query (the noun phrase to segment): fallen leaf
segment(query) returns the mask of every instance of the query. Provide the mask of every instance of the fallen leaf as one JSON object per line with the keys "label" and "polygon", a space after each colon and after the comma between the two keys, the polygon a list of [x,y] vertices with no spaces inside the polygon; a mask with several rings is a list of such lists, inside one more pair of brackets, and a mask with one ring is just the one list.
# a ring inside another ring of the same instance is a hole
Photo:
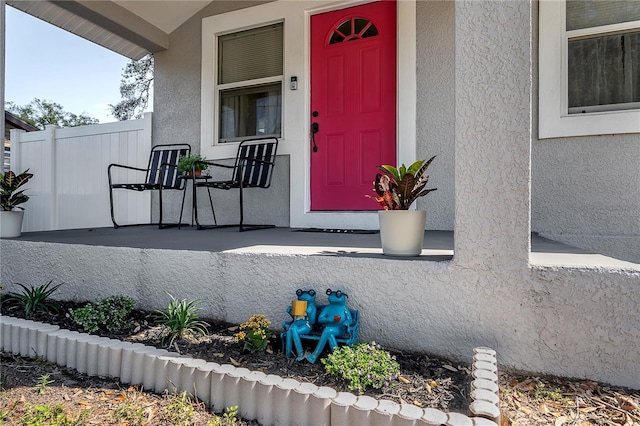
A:
{"label": "fallen leaf", "polygon": [[567,421],[568,420],[567,416],[559,416],[561,417],[556,418],[555,422],[555,426],[560,426],[564,425]]}
{"label": "fallen leaf", "polygon": [[444,364],[443,367],[444,368],[451,371],[456,372],[460,371],[456,368],[450,365]]}
{"label": "fallen leaf", "polygon": [[70,400],[70,396],[69,398],[68,394],[64,393],[66,394],[63,394],[63,399],[68,401]]}
{"label": "fallen leaf", "polygon": [[398,379],[401,383],[408,384],[410,383],[410,380],[407,379],[402,376],[399,376]]}
{"label": "fallen leaf", "polygon": [[83,391],[82,390],[78,390],[77,392],[72,395],[73,398],[74,396],[74,398],[83,393]]}
{"label": "fallen leaf", "polygon": [[422,407],[422,403],[420,401],[416,400],[415,401],[414,399],[413,404],[419,407]]}
{"label": "fallen leaf", "polygon": [[548,414],[550,412],[549,409],[546,404],[542,403],[544,404],[540,404],[538,408],[538,411],[543,414]]}
{"label": "fallen leaf", "polygon": [[399,398],[399,399],[400,404],[404,404],[408,403],[402,398]]}
{"label": "fallen leaf", "polygon": [[231,326],[233,327],[228,327],[227,330],[232,332],[237,331],[239,327],[237,326]]}
{"label": "fallen leaf", "polygon": [[432,388],[438,387],[438,383],[436,381],[432,380],[428,383]]}
{"label": "fallen leaf", "polygon": [[628,411],[638,410],[640,408],[637,402],[636,402],[632,399],[628,397],[623,396],[619,396],[618,399],[619,399],[621,403],[622,401],[621,408]]}
{"label": "fallen leaf", "polygon": [[426,386],[425,387],[428,393],[432,393],[432,389],[431,387],[428,383],[424,385]]}
{"label": "fallen leaf", "polygon": [[224,353],[214,353],[211,355],[219,358],[221,358],[225,356]]}
{"label": "fallen leaf", "polygon": [[238,367],[242,364],[234,359],[235,358],[230,357],[229,359],[230,359],[231,364],[237,367]]}
{"label": "fallen leaf", "polygon": [[527,415],[531,415],[532,411],[527,407],[523,406],[520,409],[520,411]]}
{"label": "fallen leaf", "polygon": [[594,411],[598,409],[597,407],[581,407],[583,408],[579,408],[579,411],[583,413],[589,413]]}

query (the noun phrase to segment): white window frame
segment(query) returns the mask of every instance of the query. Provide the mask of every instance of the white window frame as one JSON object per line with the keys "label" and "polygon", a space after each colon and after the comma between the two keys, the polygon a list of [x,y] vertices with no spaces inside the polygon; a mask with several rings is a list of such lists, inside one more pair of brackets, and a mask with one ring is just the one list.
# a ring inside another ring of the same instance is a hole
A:
{"label": "white window frame", "polygon": [[[221,92],[226,90],[248,88],[256,86],[262,86],[279,82],[281,85],[281,97],[285,96],[283,87],[284,75],[280,75],[250,80],[245,80],[231,83],[221,84],[218,83],[219,71],[220,64],[216,61],[215,65],[214,82],[215,99],[214,102],[214,116],[213,129],[214,133],[213,142],[214,145],[223,144],[237,144],[242,140],[246,139],[259,138],[260,135],[233,138],[233,140],[223,141],[220,140],[220,115],[221,111],[220,98]],[[228,31],[215,35],[214,50],[214,57],[218,58],[218,38],[224,35],[236,33],[240,31]],[[240,30],[241,31],[257,28],[265,27],[274,24],[283,23],[283,19],[279,21],[271,22],[265,25],[256,25]],[[281,101],[281,123],[282,121],[284,102],[284,98]],[[284,137],[284,129],[281,125],[281,130],[279,138]],[[282,47],[284,52],[284,44]]]}
{"label": "white window frame", "polygon": [[640,21],[635,21],[571,31],[566,31],[566,4],[564,0],[557,1],[540,1],[539,6],[539,102],[538,106],[539,122],[539,139],[565,137],[613,134],[640,133],[640,109],[591,112],[580,114],[568,114],[568,85],[567,81],[568,59],[568,39],[576,37],[612,33],[640,28]]}

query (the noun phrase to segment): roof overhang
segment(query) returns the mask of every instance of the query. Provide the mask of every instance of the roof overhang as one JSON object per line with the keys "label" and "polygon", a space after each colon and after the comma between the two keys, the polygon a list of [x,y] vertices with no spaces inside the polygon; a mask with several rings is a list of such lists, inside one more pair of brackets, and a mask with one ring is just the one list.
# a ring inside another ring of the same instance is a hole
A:
{"label": "roof overhang", "polygon": [[107,0],[6,0],[7,4],[15,8],[132,59],[140,59],[148,53],[154,53],[167,49],[169,45],[168,34],[208,4],[210,0],[161,1],[153,0],[141,1],[119,0],[115,1]]}

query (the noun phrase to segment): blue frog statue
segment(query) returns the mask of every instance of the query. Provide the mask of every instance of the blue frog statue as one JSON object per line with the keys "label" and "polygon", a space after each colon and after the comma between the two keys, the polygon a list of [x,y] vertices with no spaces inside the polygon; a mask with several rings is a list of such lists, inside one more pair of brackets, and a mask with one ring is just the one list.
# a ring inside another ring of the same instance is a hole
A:
{"label": "blue frog statue", "polygon": [[293,320],[283,322],[283,339],[285,342],[285,355],[291,358],[294,345],[297,356],[295,360],[300,361],[304,358],[304,352],[300,336],[310,333],[316,321],[317,313],[316,301],[315,297],[316,293],[313,289],[305,291],[298,289],[296,292],[297,297],[287,309],[287,311],[291,316]]}
{"label": "blue frog statue", "polygon": [[353,320],[351,312],[346,305],[347,294],[339,290],[335,292],[328,288],[326,292],[328,296],[329,305],[323,308],[317,318],[317,322],[324,327],[317,346],[313,353],[306,356],[307,361],[315,363],[322,352],[328,342],[330,347],[333,351],[338,345],[336,338],[344,335],[347,331],[347,325],[351,325]]}

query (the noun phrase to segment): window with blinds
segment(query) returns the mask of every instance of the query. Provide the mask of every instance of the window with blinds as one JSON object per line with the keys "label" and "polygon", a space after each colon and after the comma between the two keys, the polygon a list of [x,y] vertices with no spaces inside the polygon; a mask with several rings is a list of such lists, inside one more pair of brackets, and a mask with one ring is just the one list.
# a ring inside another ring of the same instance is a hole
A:
{"label": "window with blinds", "polygon": [[568,114],[582,114],[591,112],[634,109],[640,108],[640,2],[636,0],[605,1],[599,0],[567,0],[566,5],[567,82]]}
{"label": "window with blinds", "polygon": [[283,61],[283,24],[279,23],[224,35],[218,37],[218,66],[217,85],[219,112],[219,142],[233,142],[252,137],[281,136]]}

